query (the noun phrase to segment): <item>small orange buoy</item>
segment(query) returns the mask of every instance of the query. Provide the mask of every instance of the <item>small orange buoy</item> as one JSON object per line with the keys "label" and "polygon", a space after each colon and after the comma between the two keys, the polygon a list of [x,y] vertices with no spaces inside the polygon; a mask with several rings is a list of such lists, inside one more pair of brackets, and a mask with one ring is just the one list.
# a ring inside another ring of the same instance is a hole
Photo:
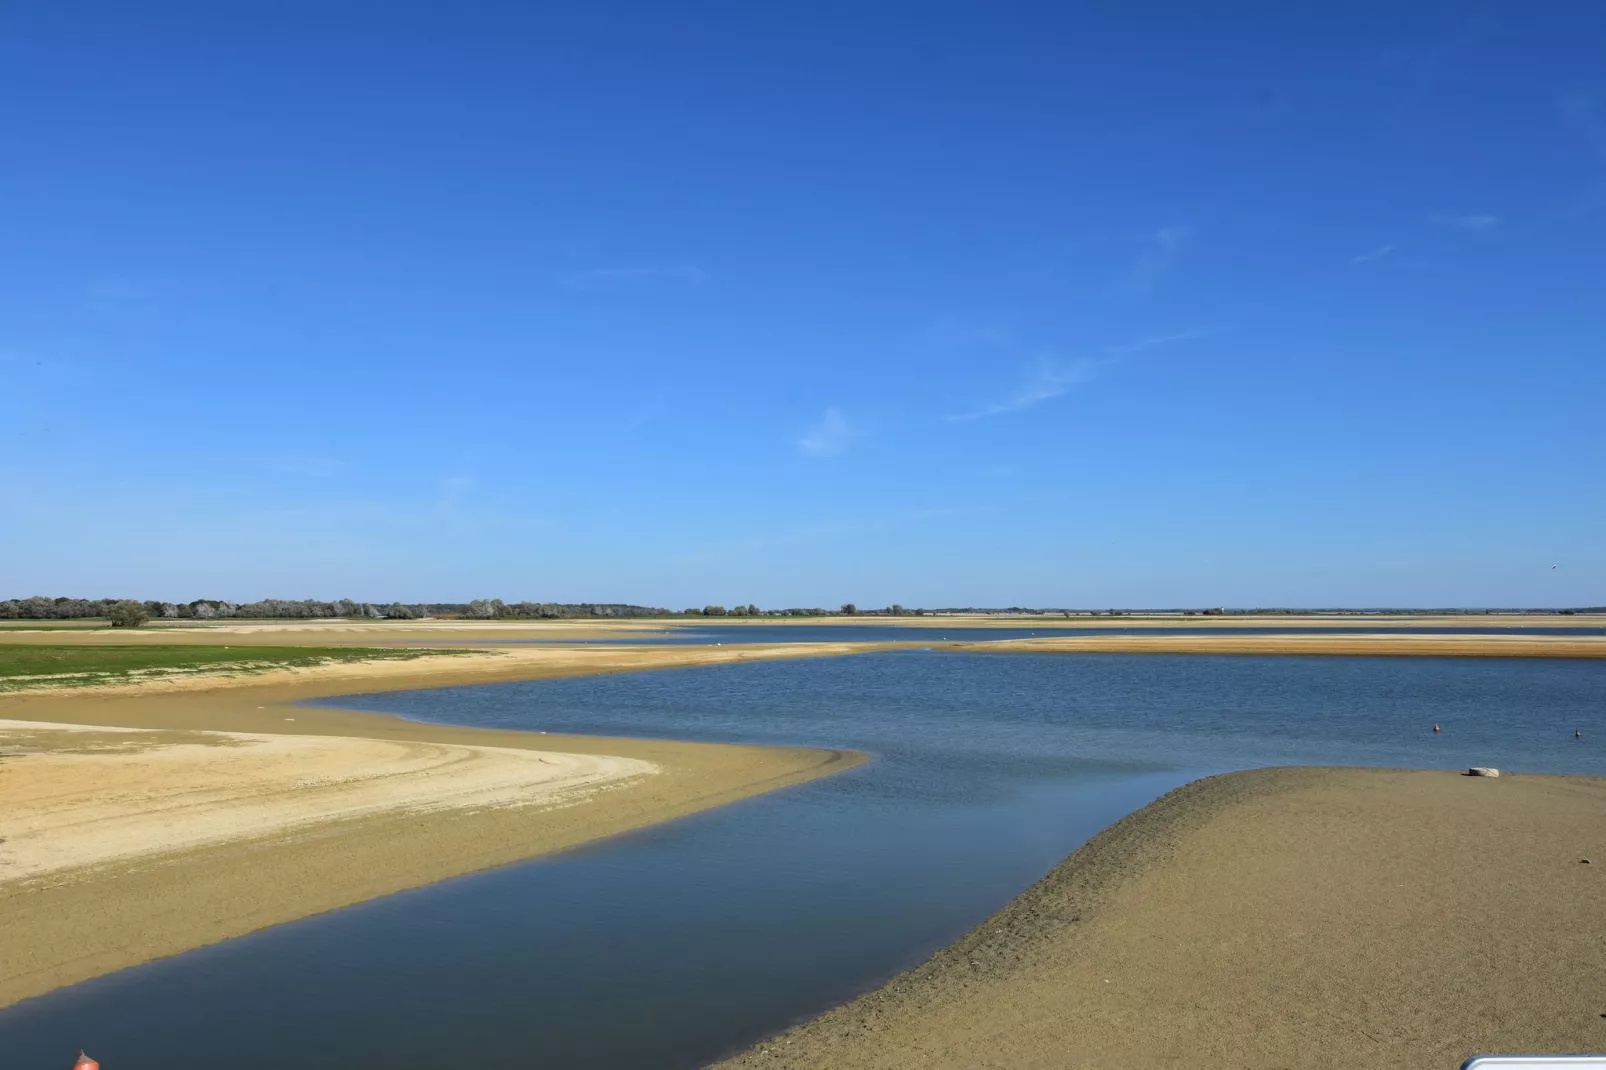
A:
{"label": "small orange buoy", "polygon": [[100,1064],[92,1058],[87,1056],[81,1048],[78,1058],[73,1065],[72,1070],[100,1070]]}
{"label": "small orange buoy", "polygon": [[1438,724],[1434,724],[1432,730],[1435,733],[1440,733],[1441,729]]}

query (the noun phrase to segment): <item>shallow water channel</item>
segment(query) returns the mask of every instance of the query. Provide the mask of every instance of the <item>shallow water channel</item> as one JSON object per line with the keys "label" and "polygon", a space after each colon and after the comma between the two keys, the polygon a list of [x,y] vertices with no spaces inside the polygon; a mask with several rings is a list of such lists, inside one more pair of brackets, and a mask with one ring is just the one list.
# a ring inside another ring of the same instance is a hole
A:
{"label": "shallow water channel", "polygon": [[352,697],[337,704],[450,723],[587,733],[850,747],[872,752],[875,761],[846,773],[567,853],[441,883],[149,964],[0,1010],[0,1066],[61,1067],[84,1045],[110,1070],[152,1070],[222,1061],[240,1070],[365,1064],[414,1070],[484,1066],[695,1067],[877,984],[972,927],[1101,828],[1174,786],[1208,772],[1272,764],[1365,764],[1606,774],[1606,662],[1496,659],[985,654],[903,651],[849,657],[766,662]]}

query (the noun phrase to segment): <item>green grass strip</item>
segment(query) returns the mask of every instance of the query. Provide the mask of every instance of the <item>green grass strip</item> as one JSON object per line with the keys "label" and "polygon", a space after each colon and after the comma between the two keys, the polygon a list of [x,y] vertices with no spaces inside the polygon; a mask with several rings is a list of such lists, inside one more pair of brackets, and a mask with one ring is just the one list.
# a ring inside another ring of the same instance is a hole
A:
{"label": "green grass strip", "polygon": [[76,687],[209,672],[247,673],[348,662],[413,659],[424,656],[470,653],[461,649],[242,646],[130,644],[126,645],[97,644],[0,644],[0,692],[39,687]]}

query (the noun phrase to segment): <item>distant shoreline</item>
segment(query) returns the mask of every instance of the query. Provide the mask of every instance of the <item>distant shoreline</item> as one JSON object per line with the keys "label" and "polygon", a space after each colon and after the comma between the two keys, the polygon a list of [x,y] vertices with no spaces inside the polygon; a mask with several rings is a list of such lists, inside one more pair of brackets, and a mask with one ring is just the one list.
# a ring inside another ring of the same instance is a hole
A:
{"label": "distant shoreline", "polygon": [[354,618],[197,618],[157,619],[138,629],[111,629],[104,619],[0,619],[0,636],[18,633],[105,633],[128,637],[156,633],[271,634],[284,631],[359,632],[370,635],[465,634],[595,637],[618,633],[742,626],[869,626],[1076,629],[1359,627],[1370,624],[1390,628],[1606,628],[1606,612],[1580,611],[1570,612],[1420,613],[1416,612],[1250,613],[1199,613],[1124,611],[1097,614],[1027,613],[939,613],[892,615],[870,612],[848,615],[803,616],[679,615],[659,617],[516,619],[430,618],[401,620]]}
{"label": "distant shoreline", "polygon": [[881,625],[925,628],[972,627],[1064,629],[1231,628],[1383,627],[1398,628],[1606,628],[1606,613],[1408,614],[1217,614],[1202,615],[1122,613],[1115,615],[1005,614],[957,614],[909,616],[862,615],[818,617],[696,617],[655,620],[654,624],[685,628],[716,624],[722,626],[851,625]]}
{"label": "distant shoreline", "polygon": [[[640,625],[521,624],[462,622],[403,626],[378,622],[324,622],[309,624],[235,624],[124,630],[54,629],[0,631],[0,647],[227,647],[249,663],[252,650],[299,647],[313,641],[331,653],[328,663],[278,667],[268,658],[253,666],[211,665],[65,686],[17,675],[0,679],[0,697],[68,693],[84,698],[125,694],[188,693],[280,685],[309,688],[308,694],[440,687],[575,675],[763,660],[837,656],[923,647],[940,652],[1026,653],[1483,657],[1606,659],[1606,635],[1566,635],[1472,631],[1437,634],[1426,620],[1414,631],[1380,633],[1230,634],[1214,623],[1170,634],[1148,634],[1145,629],[1112,626],[1095,634],[1055,635],[1056,627],[1034,627],[1030,638],[949,640],[935,623],[881,625],[908,631],[911,640],[764,642],[761,635],[787,629],[789,623],[749,622],[756,643],[600,644],[594,640],[641,633]],[[349,648],[374,648],[374,659],[344,655]],[[463,644],[432,654],[429,644]],[[409,651],[404,659],[390,656],[396,649]],[[995,622],[991,629],[1020,628]]]}

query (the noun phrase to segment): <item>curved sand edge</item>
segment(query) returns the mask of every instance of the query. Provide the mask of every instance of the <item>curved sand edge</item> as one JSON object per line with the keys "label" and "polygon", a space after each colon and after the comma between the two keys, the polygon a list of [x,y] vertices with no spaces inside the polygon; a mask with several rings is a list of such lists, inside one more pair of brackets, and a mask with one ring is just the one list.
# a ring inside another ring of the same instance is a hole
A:
{"label": "curved sand edge", "polygon": [[[593,737],[438,726],[381,714],[290,704],[350,692],[488,682],[485,673],[455,666],[448,674],[361,677],[357,688],[350,673],[240,680],[201,691],[18,693],[0,696],[0,719],[153,729],[170,733],[225,732],[363,741],[462,748],[507,748],[646,763],[658,772],[598,787],[579,805],[485,806],[469,810],[397,808],[85,869],[44,880],[0,882],[0,1006],[96,976],[292,920],[468,873],[546,854],[855,767],[868,756],[846,751]],[[614,657],[549,660],[508,670],[514,679],[737,660],[741,652],[709,659],[691,651],[621,653]]]}
{"label": "curved sand edge", "polygon": [[658,767],[637,759],[542,750],[314,735],[171,731],[0,720],[0,834],[0,883],[68,880],[87,868],[141,864],[160,856],[231,842],[289,837],[325,822],[360,819],[388,813],[480,810],[489,807],[568,806],[628,779],[656,775]]}
{"label": "curved sand edge", "polygon": [[1441,772],[1312,768],[1259,770],[1209,778],[1182,787],[1105,830],[991,919],[931,959],[875,991],[719,1065],[727,1067],[1021,1067],[1189,1065],[1264,1067],[1351,1065],[1454,1066],[1476,1053],[1606,1051],[1606,1008],[1599,985],[1606,962],[1606,779],[1517,775],[1491,780]]}

